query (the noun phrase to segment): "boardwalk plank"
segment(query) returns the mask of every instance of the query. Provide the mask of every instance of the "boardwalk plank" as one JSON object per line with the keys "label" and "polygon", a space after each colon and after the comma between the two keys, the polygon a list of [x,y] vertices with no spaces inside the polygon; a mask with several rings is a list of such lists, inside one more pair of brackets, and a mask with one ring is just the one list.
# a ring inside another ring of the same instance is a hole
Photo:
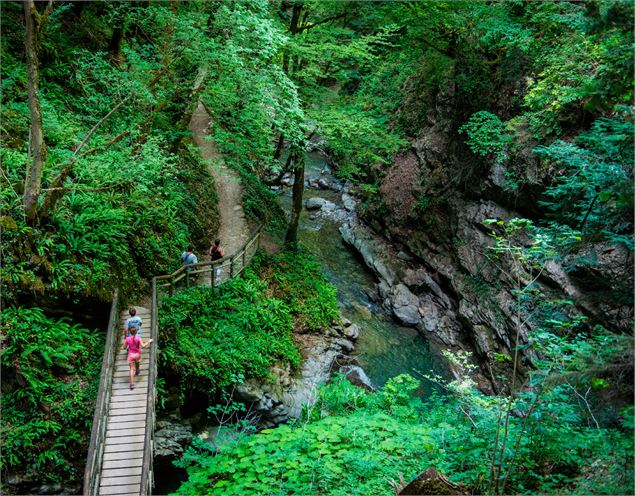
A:
{"label": "boardwalk plank", "polygon": [[[141,472],[141,466],[134,467],[130,466],[131,467],[116,468],[106,469],[102,469],[101,485],[107,486],[106,480],[111,479],[129,479],[132,477],[140,476]],[[128,481],[129,483],[133,481]]]}
{"label": "boardwalk plank", "polygon": [[119,409],[124,410],[132,409],[142,407],[146,408],[147,402],[147,397],[140,400],[134,400],[122,397],[118,397],[116,401],[111,401],[110,406],[110,411],[119,410]]}
{"label": "boardwalk plank", "polygon": [[108,422],[107,427],[108,430],[135,429],[141,427],[145,428],[145,419],[133,422]]}
{"label": "boardwalk plank", "polygon": [[123,444],[128,444],[138,442],[144,442],[145,436],[144,429],[141,429],[141,434],[137,435],[132,435],[132,434],[124,436],[116,437],[117,436],[106,437],[106,445]]}
{"label": "boardwalk plank", "polygon": [[143,458],[143,450],[138,450],[136,451],[125,451],[111,452],[105,453],[103,458],[104,462],[116,461],[121,460],[134,460]]}
{"label": "boardwalk plank", "polygon": [[144,449],[144,443],[131,443],[127,445],[116,444],[110,445],[106,445],[105,448],[104,453],[127,452],[131,452]]}
{"label": "boardwalk plank", "polygon": [[114,404],[110,408],[109,416],[127,415],[140,414],[145,414],[147,409],[146,403],[141,403],[137,406],[133,407],[128,406],[128,407],[119,408],[115,409],[113,408]]}
{"label": "boardwalk plank", "polygon": [[134,422],[119,422],[109,423],[107,429],[107,439],[114,438],[119,438],[127,436],[136,436],[140,434],[136,430],[142,430],[142,434],[145,434],[145,422],[141,421],[136,421]]}
{"label": "boardwalk plank", "polygon": [[109,424],[116,422],[126,422],[124,423],[139,421],[145,421],[146,416],[144,412],[144,414],[125,415],[109,415],[108,420]]}
{"label": "boardwalk plank", "polygon": [[138,387],[135,386],[135,389],[116,389],[112,391],[112,397],[120,397],[124,396],[128,397],[137,395],[144,398],[147,394],[147,383],[141,385]]}
{"label": "boardwalk plank", "polygon": [[[124,381],[112,383],[111,389],[114,391],[129,389],[130,384],[128,380]],[[142,376],[137,376],[134,382],[135,388],[147,387],[147,379]]]}
{"label": "boardwalk plank", "polygon": [[100,495],[108,496],[113,495],[121,495],[125,494],[130,495],[139,495],[140,491],[140,483],[132,484],[116,486],[104,487],[100,487],[99,492]]}
{"label": "boardwalk plank", "polygon": [[[100,484],[100,492],[108,487],[123,486],[136,485],[140,485],[141,477],[141,467],[138,467],[139,473],[140,474],[132,476],[116,477],[106,477],[101,479]],[[139,491],[139,489],[136,490]]]}
{"label": "boardwalk plank", "polygon": [[[126,363],[125,367],[118,370],[115,370],[114,375],[115,377],[121,375],[125,373],[126,377],[129,373],[129,365]],[[146,361],[142,360],[142,362],[140,368],[141,373],[148,370],[150,368],[149,367]]]}
{"label": "boardwalk plank", "polygon": [[107,460],[109,461],[104,460],[102,467],[103,470],[116,468],[135,467],[141,467],[143,462],[143,457],[141,456],[137,458],[113,460]]}

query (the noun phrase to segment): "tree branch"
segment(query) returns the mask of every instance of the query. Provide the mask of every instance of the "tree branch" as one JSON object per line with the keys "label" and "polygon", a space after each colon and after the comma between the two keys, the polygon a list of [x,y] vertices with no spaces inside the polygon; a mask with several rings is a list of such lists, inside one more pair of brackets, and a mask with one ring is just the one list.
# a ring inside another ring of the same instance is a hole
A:
{"label": "tree branch", "polygon": [[322,24],[339,19],[346,16],[348,14],[346,12],[326,18],[311,24],[308,24],[301,26],[297,29],[297,33],[300,33],[306,31],[315,27]]}
{"label": "tree branch", "polygon": [[114,107],[97,123],[93,126],[87,134],[83,141],[78,145],[74,151],[73,156],[77,156],[78,152],[86,145],[98,127],[99,127],[119,108],[127,101],[132,97],[132,93],[130,95],[121,100],[118,104]]}
{"label": "tree branch", "polygon": [[130,130],[126,130],[116,136],[106,143],[102,145],[94,147],[84,152],[77,157],[79,159],[86,157],[86,156],[96,152],[103,147],[109,147],[119,142],[126,136],[130,134]]}
{"label": "tree branch", "polygon": [[64,191],[64,192],[73,190],[76,191],[86,191],[93,192],[104,191],[124,186],[120,184],[116,184],[98,188],[84,188],[68,186],[69,187],[63,187],[45,188],[41,191]]}

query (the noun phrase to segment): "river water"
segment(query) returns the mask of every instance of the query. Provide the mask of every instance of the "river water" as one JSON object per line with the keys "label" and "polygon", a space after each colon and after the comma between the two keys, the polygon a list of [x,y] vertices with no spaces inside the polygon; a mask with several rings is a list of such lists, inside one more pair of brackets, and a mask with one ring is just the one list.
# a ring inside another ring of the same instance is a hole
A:
{"label": "river water", "polygon": [[[369,296],[376,293],[375,285],[377,281],[359,257],[343,241],[339,232],[339,224],[320,215],[304,210],[300,220],[299,237],[303,246],[321,262],[326,277],[337,289],[338,304],[342,315],[360,326],[361,330],[354,355],[358,362],[376,386],[383,386],[389,378],[402,373],[408,373],[421,380],[421,374],[433,373],[449,378],[445,360],[441,356],[439,349],[413,328],[401,326],[375,304]],[[307,153],[305,176],[307,180],[328,177],[328,165],[319,153]],[[303,198],[321,197],[337,204],[342,204],[341,194],[331,191],[307,188]],[[425,398],[434,386],[424,379],[418,393]],[[287,191],[283,196],[291,194]]]}
{"label": "river water", "polygon": [[[365,371],[375,386],[382,387],[389,378],[404,373],[411,374],[422,382],[417,394],[424,399],[433,391],[442,393],[439,387],[421,378],[421,374],[436,374],[449,378],[449,372],[438,348],[415,329],[401,326],[368,297],[375,293],[376,280],[359,257],[343,241],[339,232],[339,224],[322,216],[303,210],[299,227],[299,236],[301,243],[322,265],[325,276],[337,289],[338,306],[342,315],[360,326],[361,330],[353,356]],[[187,476],[184,470],[165,466],[155,474],[156,492],[160,494],[176,491]],[[326,177],[321,173],[328,166],[319,153],[308,153],[306,165],[306,180]],[[303,198],[320,197],[341,205],[341,194],[331,191],[307,189]],[[291,193],[288,187],[281,196],[281,202],[288,212],[291,202]]]}

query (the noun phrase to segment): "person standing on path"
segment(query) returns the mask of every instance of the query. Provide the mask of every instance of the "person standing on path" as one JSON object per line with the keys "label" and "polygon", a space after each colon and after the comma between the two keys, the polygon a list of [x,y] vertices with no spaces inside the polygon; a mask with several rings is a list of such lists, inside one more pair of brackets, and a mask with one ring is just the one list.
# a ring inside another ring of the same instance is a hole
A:
{"label": "person standing on path", "polygon": [[139,375],[141,358],[141,349],[146,347],[153,342],[153,339],[148,340],[147,342],[143,342],[140,337],[137,336],[137,329],[134,325],[130,327],[130,335],[123,340],[122,349],[128,349],[128,355],[127,359],[130,369],[130,389],[134,389],[134,376]]}
{"label": "person standing on path", "polygon": [[[216,239],[212,245],[211,245],[208,253],[210,257],[212,262],[220,259],[224,257],[225,253],[224,248],[220,244],[220,239]],[[221,268],[220,266],[216,268],[216,278],[220,278],[221,272]]]}
{"label": "person standing on path", "polygon": [[[193,253],[193,247],[192,245],[188,245],[186,250],[181,256],[181,262],[182,260],[184,266],[195,264],[198,262],[197,256]],[[187,272],[189,272],[193,269],[189,268],[188,267]]]}
{"label": "person standing on path", "polygon": [[219,260],[219,259],[224,257],[225,253],[224,249],[220,244],[220,239],[216,239],[212,245],[210,246],[209,253],[208,253],[211,258],[212,261]]}
{"label": "person standing on path", "polygon": [[129,309],[129,313],[130,317],[126,321],[124,325],[124,329],[125,335],[124,337],[128,337],[130,334],[130,329],[133,325],[137,330],[137,336],[142,339],[142,319],[136,315],[136,308],[132,305]]}

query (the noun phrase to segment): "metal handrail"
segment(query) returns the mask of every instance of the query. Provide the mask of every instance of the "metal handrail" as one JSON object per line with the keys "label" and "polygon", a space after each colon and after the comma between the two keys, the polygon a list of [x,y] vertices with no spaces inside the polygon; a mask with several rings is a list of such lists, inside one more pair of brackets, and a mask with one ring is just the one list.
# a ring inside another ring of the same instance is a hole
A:
{"label": "metal handrail", "polygon": [[83,491],[84,496],[92,496],[98,493],[103,456],[104,442],[106,432],[109,403],[117,345],[117,335],[119,328],[119,290],[115,289],[111,306],[110,315],[100,376],[100,382],[93,421],[85,471]]}

